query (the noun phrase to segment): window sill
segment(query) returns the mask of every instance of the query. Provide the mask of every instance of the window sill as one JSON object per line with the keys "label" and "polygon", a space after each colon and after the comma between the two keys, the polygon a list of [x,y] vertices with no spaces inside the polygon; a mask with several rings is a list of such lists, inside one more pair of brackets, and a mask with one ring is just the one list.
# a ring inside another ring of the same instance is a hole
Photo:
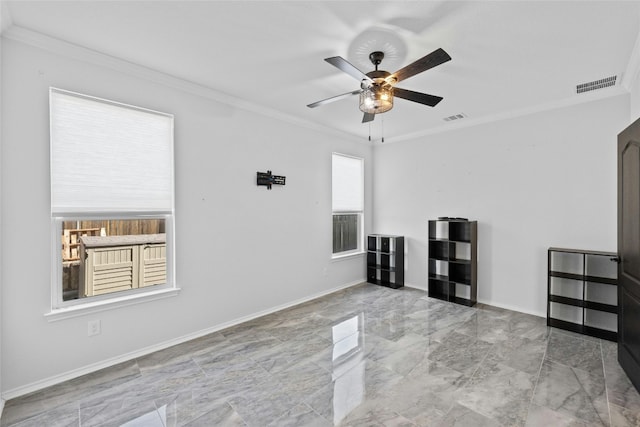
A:
{"label": "window sill", "polygon": [[356,252],[352,252],[344,254],[342,254],[332,255],[332,261],[337,261],[344,260],[352,258],[359,257],[365,254],[365,251],[360,251]]}
{"label": "window sill", "polygon": [[131,305],[144,303],[155,300],[176,296],[180,293],[180,288],[167,288],[138,294],[126,295],[105,300],[95,301],[54,309],[44,315],[46,319],[51,322],[81,316]]}

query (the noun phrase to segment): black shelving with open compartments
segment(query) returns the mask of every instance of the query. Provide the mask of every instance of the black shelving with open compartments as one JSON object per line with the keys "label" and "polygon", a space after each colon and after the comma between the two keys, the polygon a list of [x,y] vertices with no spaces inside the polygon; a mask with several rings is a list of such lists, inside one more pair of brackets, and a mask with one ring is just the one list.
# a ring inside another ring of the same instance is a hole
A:
{"label": "black shelving with open compartments", "polygon": [[441,218],[437,220],[429,220],[428,296],[469,306],[475,305],[477,301],[477,221],[470,221],[460,218]]}
{"label": "black shelving with open compartments", "polygon": [[617,254],[610,252],[604,252],[557,248],[548,248],[548,292],[547,325],[617,342],[617,315],[618,309],[617,268]]}
{"label": "black shelving with open compartments", "polygon": [[396,289],[404,286],[404,237],[390,235],[372,234],[367,236],[367,282]]}

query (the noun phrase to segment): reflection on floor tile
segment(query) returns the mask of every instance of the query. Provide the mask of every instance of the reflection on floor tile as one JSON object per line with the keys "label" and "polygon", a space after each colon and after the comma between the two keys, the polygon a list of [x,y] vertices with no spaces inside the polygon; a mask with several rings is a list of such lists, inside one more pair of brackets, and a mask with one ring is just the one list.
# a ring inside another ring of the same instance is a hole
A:
{"label": "reflection on floor tile", "polygon": [[266,316],[6,402],[0,426],[59,426],[297,426],[543,426],[640,426],[640,396],[617,363],[617,344],[547,327],[545,319],[481,304],[472,308],[428,298],[424,292],[407,288],[395,290],[363,284]]}

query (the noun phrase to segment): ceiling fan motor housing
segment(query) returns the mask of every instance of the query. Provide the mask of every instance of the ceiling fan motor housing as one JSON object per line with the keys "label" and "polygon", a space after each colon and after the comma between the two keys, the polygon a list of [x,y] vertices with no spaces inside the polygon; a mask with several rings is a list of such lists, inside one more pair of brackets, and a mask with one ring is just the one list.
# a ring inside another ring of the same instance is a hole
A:
{"label": "ceiling fan motor housing", "polygon": [[381,63],[384,57],[384,52],[379,51],[375,51],[370,53],[369,58],[372,63],[373,63],[377,71],[377,66]]}

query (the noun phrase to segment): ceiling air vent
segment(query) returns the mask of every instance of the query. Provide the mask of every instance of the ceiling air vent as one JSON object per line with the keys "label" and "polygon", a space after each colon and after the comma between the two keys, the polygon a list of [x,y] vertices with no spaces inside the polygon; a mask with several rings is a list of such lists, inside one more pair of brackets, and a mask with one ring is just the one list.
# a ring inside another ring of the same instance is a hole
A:
{"label": "ceiling air vent", "polygon": [[616,85],[617,76],[615,75],[613,76],[594,81],[577,85],[576,90],[578,94],[581,93],[591,91],[608,87]]}
{"label": "ceiling air vent", "polygon": [[467,117],[464,113],[461,113],[457,114],[443,118],[444,121],[452,121],[462,119]]}

